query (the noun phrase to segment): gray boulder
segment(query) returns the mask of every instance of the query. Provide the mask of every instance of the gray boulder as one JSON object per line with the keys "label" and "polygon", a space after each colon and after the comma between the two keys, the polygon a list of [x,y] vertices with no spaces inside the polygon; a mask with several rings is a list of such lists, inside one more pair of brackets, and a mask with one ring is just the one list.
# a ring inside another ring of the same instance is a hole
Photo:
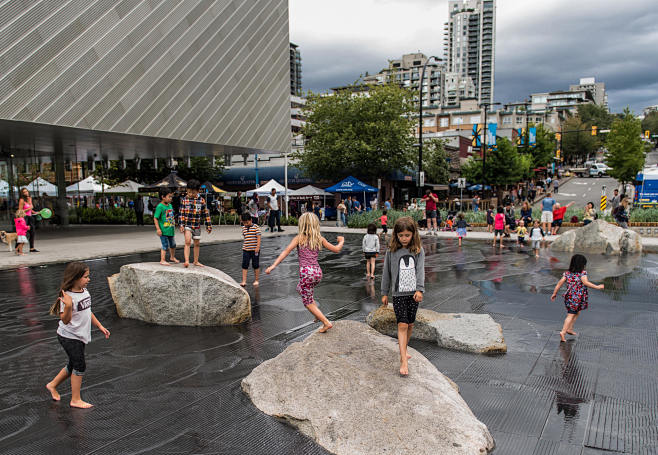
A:
{"label": "gray boulder", "polygon": [[622,228],[602,220],[596,220],[586,226],[566,232],[553,241],[551,249],[555,251],[564,251],[569,252],[578,251],[595,254],[601,254],[618,255],[628,253],[642,253],[642,247],[641,238],[639,234],[631,230]]}
{"label": "gray boulder", "polygon": [[[497,323],[487,314],[459,313],[440,313],[425,309],[418,309],[412,335],[413,338],[429,341],[436,341],[440,347],[476,353],[505,353],[507,349],[501,326]],[[394,311],[390,303],[387,307],[381,306],[371,312],[366,318],[366,322],[376,330],[388,336],[397,337],[397,325]]]}
{"label": "gray boulder", "polygon": [[258,366],[242,382],[242,390],[261,411],[289,423],[332,453],[342,455],[367,455],[412,453],[416,455],[483,455],[494,448],[494,441],[486,426],[475,417],[452,382],[417,351],[409,349],[412,358],[409,362],[409,377],[399,377],[399,353],[396,341],[380,334],[363,323],[348,320],[334,322],[334,328],[323,334],[316,332],[300,343],[293,343],[284,352]]}
{"label": "gray boulder", "polygon": [[122,266],[119,273],[108,277],[111,293],[120,317],[136,319],[162,325],[195,326],[209,326],[238,324],[251,318],[251,307],[249,295],[236,281],[221,271],[207,266],[202,268],[196,267],[185,268],[180,265],[164,266],[157,263],[136,263]]}

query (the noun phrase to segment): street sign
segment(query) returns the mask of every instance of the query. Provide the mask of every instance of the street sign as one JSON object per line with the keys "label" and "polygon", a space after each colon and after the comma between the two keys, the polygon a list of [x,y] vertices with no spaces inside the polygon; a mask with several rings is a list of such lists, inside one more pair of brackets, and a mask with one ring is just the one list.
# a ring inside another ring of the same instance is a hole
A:
{"label": "street sign", "polygon": [[425,184],[425,172],[423,171],[422,170],[419,174],[419,186],[423,187]]}
{"label": "street sign", "polygon": [[466,187],[466,179],[464,178],[458,178],[458,188],[460,188],[462,189]]}

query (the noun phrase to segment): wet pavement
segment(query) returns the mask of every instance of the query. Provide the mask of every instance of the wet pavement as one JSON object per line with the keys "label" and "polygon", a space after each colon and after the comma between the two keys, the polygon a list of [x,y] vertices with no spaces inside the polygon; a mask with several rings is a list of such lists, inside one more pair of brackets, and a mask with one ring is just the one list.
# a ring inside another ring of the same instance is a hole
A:
{"label": "wet pavement", "polygon": [[[95,329],[87,351],[87,371],[83,384],[83,398],[97,405],[93,410],[71,410],[67,404],[71,393],[67,383],[61,387],[63,402],[51,402],[44,386],[67,360],[55,337],[57,320],[47,314],[64,268],[62,264],[0,271],[0,361],[0,453],[23,454],[167,454],[178,453],[219,454],[321,454],[328,453],[293,429],[258,411],[240,391],[239,381],[261,362],[272,357],[316,328],[295,291],[297,258],[289,258],[270,276],[262,276],[260,291],[248,286],[253,306],[253,321],[238,327],[190,328],[157,326],[117,317],[105,279],[126,263],[157,260],[158,252],[87,261],[93,278],[89,286],[95,314],[113,334],[105,341]],[[435,345],[414,340],[410,343],[456,383],[475,415],[489,427],[498,445],[493,454],[549,454],[658,453],[658,298],[658,254],[623,258],[589,257],[588,271],[591,281],[604,282],[607,290],[590,292],[590,307],[577,321],[579,336],[561,344],[557,333],[565,316],[562,302],[550,303],[549,296],[569,256],[552,257],[546,249],[539,260],[512,246],[499,250],[480,242],[467,242],[460,250],[453,239],[424,239],[427,256],[425,308],[446,312],[489,312],[503,327],[509,353],[492,357],[439,349]],[[379,278],[373,286],[365,281],[359,236],[348,236],[345,250],[340,254],[321,253],[325,278],[315,293],[322,309],[333,319],[361,319],[379,304]],[[203,246],[200,260],[240,278],[240,242]],[[285,237],[265,238],[261,264],[270,264],[289,239]]]}

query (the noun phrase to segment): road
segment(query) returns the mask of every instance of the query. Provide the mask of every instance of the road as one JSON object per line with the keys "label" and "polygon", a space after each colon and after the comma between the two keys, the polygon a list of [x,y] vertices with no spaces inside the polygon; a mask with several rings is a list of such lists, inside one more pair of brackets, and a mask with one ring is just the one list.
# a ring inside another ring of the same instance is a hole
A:
{"label": "road", "polygon": [[598,208],[602,191],[602,187],[605,186],[608,199],[612,198],[613,189],[619,187],[618,182],[614,179],[606,176],[602,178],[574,178],[560,186],[558,193],[554,195],[554,198],[563,205],[575,200],[575,207],[584,207],[588,202],[592,202]]}

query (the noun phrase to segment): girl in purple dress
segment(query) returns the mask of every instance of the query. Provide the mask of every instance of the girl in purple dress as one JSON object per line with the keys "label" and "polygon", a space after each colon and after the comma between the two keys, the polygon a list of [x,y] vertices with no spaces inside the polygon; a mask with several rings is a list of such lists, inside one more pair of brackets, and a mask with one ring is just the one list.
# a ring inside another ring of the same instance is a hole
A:
{"label": "girl in purple dress", "polygon": [[344,237],[338,236],[338,245],[331,245],[320,233],[320,226],[318,217],[311,212],[305,212],[299,219],[298,224],[299,232],[271,266],[267,268],[265,273],[268,274],[291,253],[293,249],[297,249],[299,261],[299,282],[297,286],[297,290],[301,296],[304,305],[315,317],[316,321],[323,322],[323,327],[318,331],[323,333],[333,327],[332,323],[326,318],[319,308],[313,297],[314,288],[322,280],[322,271],[318,262],[318,254],[322,247],[336,253],[340,252],[344,243]]}
{"label": "girl in purple dress", "polygon": [[576,254],[572,256],[569,269],[558,282],[551,296],[551,301],[554,301],[560,288],[563,284],[567,283],[567,290],[564,295],[564,300],[567,313],[560,336],[562,342],[566,341],[565,334],[578,335],[573,331],[573,327],[579,315],[579,312],[588,308],[588,292],[587,287],[601,290],[605,288],[603,284],[597,285],[589,281],[585,269],[587,260],[582,254]]}

